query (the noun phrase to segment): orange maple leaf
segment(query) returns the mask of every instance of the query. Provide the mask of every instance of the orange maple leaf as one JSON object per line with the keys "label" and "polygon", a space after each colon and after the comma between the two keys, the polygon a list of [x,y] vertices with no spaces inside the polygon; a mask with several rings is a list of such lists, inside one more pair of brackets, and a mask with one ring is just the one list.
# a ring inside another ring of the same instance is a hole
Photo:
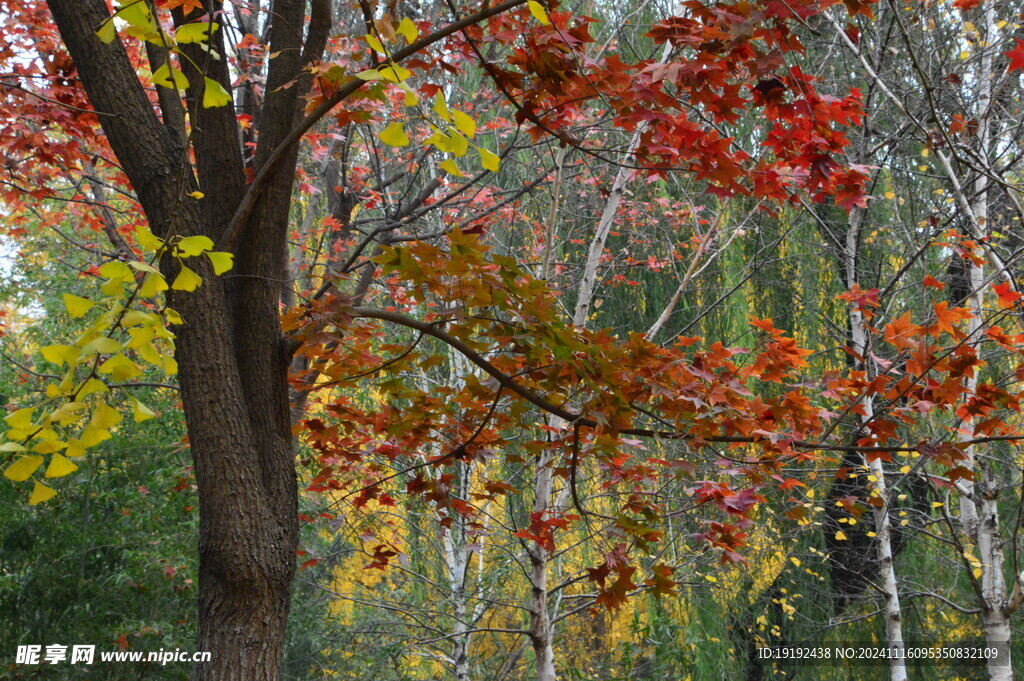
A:
{"label": "orange maple leaf", "polygon": [[183,11],[184,16],[188,16],[195,10],[203,10],[202,0],[158,0],[157,4],[161,9],[172,10],[181,7]]}

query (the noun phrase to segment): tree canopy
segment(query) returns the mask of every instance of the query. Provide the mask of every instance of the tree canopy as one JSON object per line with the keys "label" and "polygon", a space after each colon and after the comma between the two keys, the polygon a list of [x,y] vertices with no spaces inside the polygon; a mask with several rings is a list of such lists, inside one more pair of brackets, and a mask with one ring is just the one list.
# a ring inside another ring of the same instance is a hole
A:
{"label": "tree canopy", "polygon": [[[821,672],[763,661],[757,651],[782,643],[864,640],[898,649],[970,639],[1001,653],[979,665],[992,680],[1013,678],[1014,614],[1024,599],[1017,545],[1021,514],[1021,221],[1021,6],[989,0],[915,3],[806,0],[659,3],[449,2],[298,0],[49,0],[0,4],[0,136],[4,151],[0,349],[5,359],[4,499],[13,531],[8,606],[34,635],[54,634],[26,614],[25,598],[61,607],[28,578],[44,574],[32,554],[52,544],[108,575],[165,573],[169,611],[196,590],[194,620],[112,623],[117,648],[181,644],[167,629],[180,626],[210,658],[191,667],[194,680],[355,677],[434,678],[703,678],[741,668],[748,679]],[[95,517],[110,532],[152,532],[168,547],[138,555],[53,540]],[[151,496],[153,507],[127,529],[108,512]],[[926,673],[899,654],[882,671],[895,681]]]}

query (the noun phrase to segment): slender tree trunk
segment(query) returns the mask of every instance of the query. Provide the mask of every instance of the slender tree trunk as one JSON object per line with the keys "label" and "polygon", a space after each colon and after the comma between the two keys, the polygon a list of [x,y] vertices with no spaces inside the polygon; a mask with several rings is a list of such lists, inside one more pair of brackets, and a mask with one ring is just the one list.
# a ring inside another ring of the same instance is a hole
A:
{"label": "slender tree trunk", "polygon": [[[1004,564],[999,528],[998,489],[990,462],[982,464],[976,460],[973,451],[969,450],[967,463],[975,473],[975,481],[965,480],[967,492],[961,496],[961,516],[965,535],[976,544],[981,573],[982,612],[987,645],[1002,649],[1006,657],[988,661],[988,673],[991,681],[1012,681],[1013,672],[1008,643],[1011,637],[1009,603],[1003,570]],[[978,138],[981,158],[990,159],[993,134],[991,120],[993,69],[993,49],[990,42],[997,33],[994,3],[985,6],[984,36],[986,40],[978,76],[977,118],[979,122]],[[974,317],[970,322],[971,343],[980,351],[984,291],[987,286],[982,265],[970,261],[970,276],[971,294],[969,299]],[[976,198],[972,223],[975,240],[981,242],[988,232],[990,179],[980,172],[974,186]],[[977,372],[967,379],[968,394],[975,394],[978,382]],[[966,417],[964,431],[973,430],[973,418]]]}
{"label": "slender tree trunk", "polygon": [[[548,565],[550,557],[548,550],[536,543],[529,547],[531,593],[530,602],[530,639],[535,654],[537,670],[536,681],[555,681],[556,677],[555,668],[551,617],[548,602]],[[552,450],[546,450],[539,460],[534,486],[535,494],[534,513],[546,513],[550,511],[553,476],[552,464],[553,454]]]}
{"label": "slender tree trunk", "polygon": [[[884,604],[886,641],[889,647],[901,650],[903,645],[901,605],[893,560],[891,515],[884,468],[880,458],[866,460],[872,497],[881,502],[873,507],[876,535],[875,539]],[[858,259],[861,229],[863,225],[864,213],[863,209],[854,209],[849,217],[845,253],[846,279],[850,286],[859,282],[858,269]],[[853,350],[857,353],[856,368],[869,377],[868,348],[868,325],[860,309],[851,305],[849,317]],[[907,681],[905,662],[902,655],[897,655],[890,660],[890,681]],[[862,402],[861,422],[867,424],[873,420],[873,398],[867,395]]]}
{"label": "slender tree trunk", "polygon": [[[452,657],[455,677],[456,681],[470,681],[469,653],[470,636],[468,632],[470,628],[467,586],[467,578],[472,555],[469,549],[465,518],[456,517],[451,526],[443,534],[444,561],[447,574],[454,622],[452,634]],[[460,462],[456,464],[459,478],[460,496],[467,499],[472,477],[473,462]]]}

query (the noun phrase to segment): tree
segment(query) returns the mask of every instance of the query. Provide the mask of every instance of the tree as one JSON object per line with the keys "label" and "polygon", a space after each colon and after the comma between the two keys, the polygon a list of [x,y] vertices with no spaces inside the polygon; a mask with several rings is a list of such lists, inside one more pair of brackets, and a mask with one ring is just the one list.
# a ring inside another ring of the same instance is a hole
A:
{"label": "tree", "polygon": [[[405,159],[411,176],[431,162],[430,154],[450,154],[437,166],[454,178],[479,125],[462,110],[450,110],[436,71],[475,64],[534,140],[548,137],[603,162],[603,153],[581,142],[581,133],[608,115],[627,138],[621,163],[654,180],[682,169],[712,195],[786,203],[804,197],[848,209],[865,206],[863,169],[842,163],[846,127],[862,117],[858,92],[823,97],[803,69],[798,28],[833,4],[808,2],[718,6],[687,3],[683,14],[658,23],[649,34],[665,56],[627,65],[616,54],[590,58],[588,24],[551,4],[508,0],[434,26],[384,16],[383,8],[361,7],[366,37],[345,25],[338,47],[331,2],[278,0],[267,9],[238,4],[234,21],[220,2],[119,3],[115,21],[103,0],[50,0],[47,4],[73,68],[51,32],[37,48],[53,68],[46,102],[78,113],[62,117],[58,132],[88,140],[92,153],[108,143],[160,247],[169,305],[180,315],[175,350],[200,503],[200,622],[197,648],[216,652],[210,664],[197,666],[196,679],[278,679],[297,546],[296,477],[288,371],[297,364],[300,392],[375,370],[376,319],[453,346],[489,378],[473,382],[458,419],[443,399],[396,384],[389,410],[362,409],[343,398],[327,405],[346,430],[311,417],[303,421],[321,463],[314,485],[327,486],[339,470],[377,476],[384,471],[367,453],[389,458],[439,447],[446,437],[459,444],[432,464],[457,461],[521,428],[529,407],[562,419],[558,435],[528,442],[558,455],[570,493],[575,473],[589,458],[620,483],[625,499],[615,530],[642,548],[654,542],[658,508],[643,496],[650,465],[619,455],[622,437],[659,437],[705,444],[750,445],[760,453],[735,465],[750,485],[739,489],[711,479],[695,489],[695,498],[718,513],[705,538],[736,560],[749,510],[785,461],[805,459],[833,429],[793,378],[808,354],[770,320],[755,320],[761,339],[742,367],[722,344],[688,356],[686,339],[664,349],[639,336],[619,341],[606,332],[584,330],[596,270],[625,180],[616,179],[588,261],[573,326],[558,318],[551,290],[513,261],[490,256],[479,235],[498,224],[502,202],[493,198],[465,224],[430,235],[398,232],[413,219],[443,208],[477,180],[452,185],[438,173],[424,184],[354,245],[337,272],[359,278],[350,288],[328,279],[286,316],[286,338],[279,313],[290,279],[289,224],[302,137],[330,116],[338,127],[388,121],[369,141],[402,151],[418,130],[430,127],[422,155]],[[537,545],[536,587],[542,591],[546,554],[568,519],[550,511],[550,477],[542,457],[535,513],[524,533]],[[589,574],[602,605],[617,606],[634,587],[635,567],[622,548],[613,547]],[[369,203],[396,179],[384,177],[328,199],[336,229],[328,242],[341,248],[351,236],[354,204]],[[426,495],[449,521],[468,510],[441,480],[417,476],[408,491]],[[404,309],[381,309],[362,304],[377,275]],[[414,123],[403,112],[432,96],[436,118]],[[823,381],[855,404],[867,386],[830,379]],[[499,156],[474,142],[484,171],[498,171]],[[748,111],[756,111],[764,123],[724,135]],[[43,9],[32,5],[9,12],[45,25]],[[242,53],[226,34],[236,26],[247,32]],[[673,582],[663,570],[651,578],[652,586],[669,591]],[[495,343],[511,349],[493,362],[484,355]],[[81,170],[88,153],[61,150]],[[153,92],[140,79],[136,62],[145,60]],[[381,486],[370,482],[359,498],[380,498]],[[328,146],[324,171],[335,173],[334,145]],[[754,399],[746,386],[776,384]],[[235,262],[229,277],[217,277],[226,260]],[[851,2],[849,11],[870,15],[867,5]],[[94,118],[76,90],[78,81],[87,94]],[[547,610],[541,593],[535,611],[542,621]],[[373,561],[386,563],[390,552],[383,546]],[[148,233],[136,227],[129,249]],[[675,302],[650,331],[663,328]],[[874,440],[850,451],[887,446]],[[50,178],[31,176],[37,190]],[[424,81],[411,88],[412,68]],[[537,642],[543,658],[551,640]]]}

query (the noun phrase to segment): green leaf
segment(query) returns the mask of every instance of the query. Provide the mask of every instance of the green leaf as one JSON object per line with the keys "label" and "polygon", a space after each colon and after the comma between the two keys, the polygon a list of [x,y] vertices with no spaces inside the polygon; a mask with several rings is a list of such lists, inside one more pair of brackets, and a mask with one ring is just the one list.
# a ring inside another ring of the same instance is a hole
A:
{"label": "green leaf", "polygon": [[186,257],[197,256],[212,249],[214,245],[213,241],[208,237],[200,235],[180,239],[175,245],[179,255]]}
{"label": "green leaf", "polygon": [[220,275],[230,270],[233,266],[233,254],[228,252],[221,252],[207,251],[206,255],[210,260],[214,270],[215,274]]}
{"label": "green leaf", "polygon": [[232,101],[231,96],[220,83],[207,77],[204,78],[203,108],[214,108],[228,105]]}
{"label": "green leaf", "polygon": [[181,270],[170,287],[174,290],[189,291],[194,291],[202,282],[202,278],[188,267],[182,266]]}
{"label": "green leaf", "polygon": [[63,294],[62,298],[69,314],[74,318],[82,318],[96,304],[91,301],[81,297],[70,294]]}
{"label": "green leaf", "polygon": [[77,470],[78,466],[65,457],[59,454],[53,454],[49,465],[45,473],[45,478],[52,478],[63,477]]}
{"label": "green leaf", "polygon": [[219,25],[215,22],[197,22],[184,25],[177,28],[175,32],[175,41],[179,43],[191,43],[208,42],[212,32],[218,29]]}
{"label": "green leaf", "polygon": [[483,148],[478,148],[478,150],[482,164],[484,168],[493,172],[498,172],[500,165],[500,158],[492,152]]}
{"label": "green leaf", "polygon": [[36,481],[28,502],[29,505],[36,505],[44,502],[55,496],[57,492],[51,488],[37,481]]}
{"label": "green leaf", "polygon": [[543,25],[550,25],[550,20],[543,5],[535,0],[528,0],[528,6],[531,13],[535,19]]}
{"label": "green leaf", "polygon": [[393,122],[377,135],[383,143],[393,147],[404,147],[409,145],[410,141],[404,130],[403,125],[397,122]]}
{"label": "green leaf", "polygon": [[44,460],[42,455],[28,455],[20,458],[5,469],[4,476],[15,482],[21,482],[26,480],[37,470]]}
{"label": "green leaf", "polygon": [[419,34],[418,27],[407,17],[403,18],[396,30],[396,32],[404,37],[407,44],[412,44],[418,38]]}
{"label": "green leaf", "polygon": [[188,87],[189,83],[187,78],[181,71],[166,63],[165,63],[152,74],[151,79],[154,84],[171,89],[184,89]]}

